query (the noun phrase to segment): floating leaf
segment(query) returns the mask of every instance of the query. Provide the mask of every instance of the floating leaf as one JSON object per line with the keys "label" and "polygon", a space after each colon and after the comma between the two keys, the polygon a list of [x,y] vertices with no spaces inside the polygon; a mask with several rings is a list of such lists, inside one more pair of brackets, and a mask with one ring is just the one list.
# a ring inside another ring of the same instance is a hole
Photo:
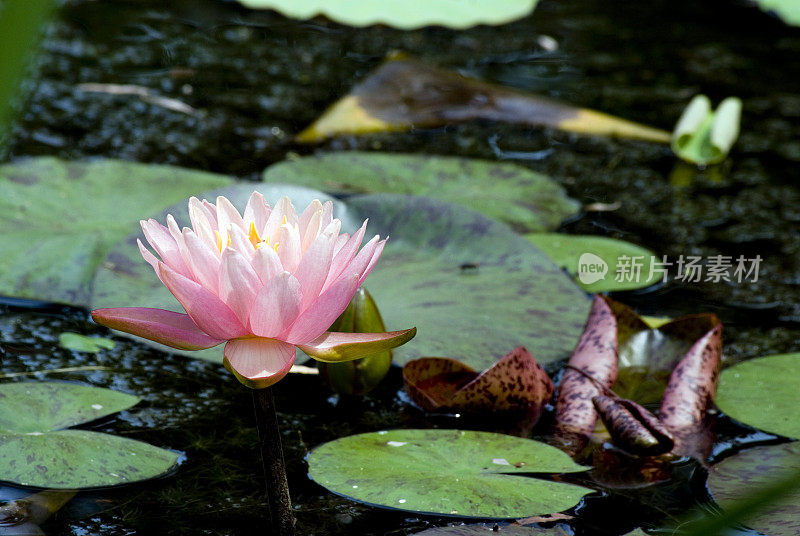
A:
{"label": "floating leaf", "polygon": [[773,12],[777,14],[785,23],[794,26],[800,26],[800,4],[795,0],[754,0],[762,10]]}
{"label": "floating leaf", "polygon": [[700,165],[704,165],[721,162],[725,158],[738,137],[742,103],[738,98],[730,97],[722,101],[716,111],[712,113],[709,99],[704,95],[697,95],[686,108],[679,120],[672,135],[671,146],[676,155],[688,162]]}
{"label": "floating leaf", "polygon": [[[450,355],[481,371],[499,359],[498,348],[528,345],[541,363],[557,360],[568,354],[580,332],[588,305],[585,293],[541,252],[506,226],[459,206],[421,197],[382,194],[351,197],[345,205],[337,202],[333,212],[343,220],[343,230],[352,231],[366,218],[370,219],[368,232],[391,237],[382,256],[366,282],[376,302],[382,305],[382,316],[389,330],[418,325],[419,332],[415,339],[394,351],[394,361],[399,364],[424,355]],[[180,305],[153,274],[150,266],[142,260],[135,243],[138,234],[133,234],[116,245],[97,273],[93,288],[92,308],[138,306],[179,310]],[[327,199],[323,193],[295,186],[265,185],[258,188],[270,201],[287,194],[301,204],[314,198]],[[241,209],[253,189],[253,184],[240,184],[222,190],[204,193],[201,197],[224,195]],[[222,352],[212,349],[186,355],[220,361]],[[165,211],[183,217],[186,211],[184,202]]]}
{"label": "floating leaf", "polygon": [[[749,499],[754,490],[765,489],[773,483],[792,474],[796,475],[800,473],[800,442],[768,446],[749,449],[726,459],[713,467],[709,472],[707,484],[713,498],[723,508],[736,508],[740,502]],[[742,520],[743,524],[762,533],[774,536],[795,536],[800,533],[800,488],[795,487],[791,493],[784,495],[762,510]]]}
{"label": "floating leaf", "polygon": [[366,26],[376,24],[383,24],[406,30],[435,25],[458,29],[463,29],[482,24],[497,25],[507,23],[527,15],[534,9],[538,0],[506,0],[501,3],[492,5],[484,2],[466,2],[447,1],[431,2],[423,0],[405,0],[401,3],[378,0],[238,0],[245,6],[258,9],[274,9],[286,16],[303,20],[323,15],[337,22],[353,26]]}
{"label": "floating leaf", "polygon": [[264,174],[264,181],[304,185],[336,194],[371,193],[394,193],[422,195],[461,205],[508,224],[521,231],[541,231],[556,229],[563,219],[576,213],[580,207],[578,202],[567,197],[562,187],[545,176],[513,164],[454,157],[348,151],[296,159],[278,163],[268,168]]}
{"label": "floating leaf", "polygon": [[524,347],[518,347],[481,373],[454,360],[442,358],[421,358],[408,362],[403,368],[403,377],[406,391],[412,400],[427,411],[449,411],[461,413],[474,413],[496,416],[500,413],[511,412],[524,419],[530,428],[537,422],[544,406],[551,399],[554,389],[552,381],[530,353]]}
{"label": "floating leaf", "polygon": [[5,230],[0,245],[0,295],[13,296],[81,305],[88,304],[92,276],[113,245],[132,231],[140,220],[168,205],[197,192],[229,184],[231,179],[219,175],[168,166],[148,165],[116,160],[102,160],[90,162],[66,162],[52,157],[42,157],[0,165],[0,226]]}
{"label": "floating leaf", "polygon": [[72,490],[43,490],[43,491],[10,501],[0,505],[0,536],[29,536],[46,534],[38,527],[71,499],[77,493]]}
{"label": "floating leaf", "polygon": [[104,349],[113,349],[116,343],[110,339],[99,337],[88,337],[77,333],[69,332],[64,332],[59,335],[59,345],[63,348],[81,352],[96,353]]}
{"label": "floating leaf", "polygon": [[[348,395],[363,395],[376,387],[389,371],[392,361],[392,349],[362,358],[340,363],[317,362],[317,367],[321,375],[335,392]],[[374,300],[367,290],[363,287],[359,287],[347,308],[334,323],[329,331],[353,333],[377,333],[386,332],[385,324]]]}
{"label": "floating leaf", "polygon": [[430,430],[399,430],[361,434],[332,441],[314,449],[308,457],[310,477],[331,491],[368,504],[421,513],[488,518],[508,518],[529,516],[559,511],[572,507],[590,490],[578,486],[523,476],[515,473],[559,473],[585,470],[558,449],[532,440],[484,432],[434,429]]}
{"label": "floating leaf", "polygon": [[594,293],[628,290],[648,287],[663,278],[653,261],[660,262],[651,251],[627,242],[605,237],[586,235],[569,235],[558,233],[535,233],[526,235],[527,239],[549,256],[555,263],[569,271],[583,288]]}
{"label": "floating leaf", "polygon": [[0,391],[0,479],[21,485],[61,489],[73,489],[124,484],[156,477],[170,470],[177,462],[177,454],[138,441],[85,430],[61,430],[67,427],[87,422],[123,410],[137,403],[139,399],[133,396],[109,390],[66,383],[48,382],[1,383]]}
{"label": "floating leaf", "polygon": [[334,104],[315,122],[296,137],[298,142],[311,143],[336,135],[354,135],[374,132],[405,131],[414,128],[430,128],[475,120],[488,120],[541,127],[546,126],[584,134],[614,136],[666,143],[671,139],[668,132],[591,110],[572,106],[517,90],[465,77],[456,72],[431,66],[402,55],[394,55],[353,88],[349,94]]}
{"label": "floating leaf", "polygon": [[769,356],[746,361],[722,372],[716,399],[717,406],[729,416],[744,423],[771,433],[800,439],[800,418],[798,414],[798,386],[800,386],[800,353]]}
{"label": "floating leaf", "polygon": [[0,432],[29,433],[43,432],[67,428],[98,419],[126,409],[138,403],[140,398],[127,394],[111,390],[69,383],[53,382],[21,382],[0,384]]}

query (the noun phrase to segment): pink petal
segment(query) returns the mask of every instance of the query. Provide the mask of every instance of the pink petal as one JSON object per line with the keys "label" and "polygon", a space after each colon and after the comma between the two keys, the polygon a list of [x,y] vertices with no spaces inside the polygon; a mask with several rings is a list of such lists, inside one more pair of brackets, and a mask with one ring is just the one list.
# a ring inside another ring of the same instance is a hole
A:
{"label": "pink petal", "polygon": [[99,309],[92,311],[92,317],[95,322],[104,326],[151,340],[174,348],[186,350],[198,350],[212,347],[224,342],[224,339],[218,339],[211,337],[202,331],[191,319],[188,315],[161,309],[130,307],[132,308],[111,308]]}
{"label": "pink petal", "polygon": [[[323,207],[319,200],[315,199],[304,209],[303,213],[299,216],[298,225],[300,229],[301,236],[305,236],[309,229],[309,225],[312,228],[316,227],[316,232],[319,232],[319,220],[322,214],[322,209]],[[316,225],[311,223],[316,220]]]}
{"label": "pink petal", "polygon": [[342,276],[326,291],[304,311],[300,315],[284,334],[277,338],[295,344],[305,344],[318,337],[329,328],[336,319],[346,308],[358,287],[359,274],[353,274],[349,276]]}
{"label": "pink petal", "polygon": [[183,236],[186,246],[186,252],[189,261],[188,263],[192,271],[193,279],[216,294],[218,291],[218,274],[220,267],[220,260],[202,240],[190,229],[184,227]]}
{"label": "pink petal", "polygon": [[276,252],[268,246],[262,246],[256,250],[252,262],[253,267],[263,284],[265,284],[276,275],[284,271],[282,264]]}
{"label": "pink petal", "polygon": [[184,276],[190,277],[190,271],[184,262],[178,245],[168,229],[153,219],[148,220],[141,220],[140,224],[146,239],[149,243],[156,251],[163,262]]}
{"label": "pink petal", "polygon": [[215,231],[219,228],[217,219],[216,218],[216,206],[205,199],[203,199],[201,203],[205,210],[206,215],[211,226]]}
{"label": "pink petal", "polygon": [[224,350],[224,364],[227,369],[232,372],[241,383],[248,387],[255,389],[262,389],[270,386],[284,377],[289,371],[294,361],[295,353],[295,346],[274,339],[256,338],[244,338],[228,341]]}
{"label": "pink petal", "polygon": [[302,217],[300,223],[301,250],[304,254],[318,236],[320,231],[320,224],[322,212],[321,208],[312,215],[308,222],[303,222]]}
{"label": "pink petal", "polygon": [[327,289],[342,273],[345,267],[352,261],[358,250],[363,240],[368,220],[365,220],[357,232],[352,235],[349,239],[338,251],[335,255],[325,284],[323,289]]}
{"label": "pink petal", "polygon": [[159,269],[158,267],[159,261],[143,244],[140,239],[137,239],[137,243],[141,254],[146,261],[151,265],[158,276]]}
{"label": "pink petal", "polygon": [[264,228],[270,213],[269,207],[264,197],[260,192],[254,191],[250,197],[244,211],[243,219],[245,223],[245,231],[249,231],[249,223],[253,222],[257,232],[261,232]]}
{"label": "pink petal", "polygon": [[269,237],[273,243],[278,235],[280,226],[285,223],[284,216],[286,219],[286,223],[295,223],[297,219],[296,211],[288,197],[285,196],[280,198],[271,212],[263,231],[259,231],[262,238]]}
{"label": "pink petal", "polygon": [[229,228],[230,247],[234,248],[243,255],[250,263],[255,253],[255,248],[248,237],[243,230],[235,226]]}
{"label": "pink petal", "polygon": [[285,271],[270,279],[258,293],[256,297],[250,312],[250,327],[254,334],[263,337],[275,337],[284,331],[297,317],[300,312],[300,304],[302,295],[300,284],[294,276]]}
{"label": "pink petal", "polygon": [[379,246],[379,236],[375,235],[341,271],[340,275],[332,280],[330,272],[326,283],[326,287],[323,287],[323,293],[327,287],[331,287],[340,279],[355,274],[361,279],[373,259],[375,253]]}
{"label": "pink petal", "polygon": [[350,333],[326,332],[314,340],[298,346],[303,352],[320,361],[331,362],[346,361],[360,358],[397,347],[411,340],[416,335],[416,327],[406,330],[382,333]]}
{"label": "pink petal", "polygon": [[159,273],[162,281],[181,304],[197,326],[213,338],[226,340],[246,335],[248,332],[230,308],[213,293],[197,283],[179,274],[162,263],[159,263]]}
{"label": "pink petal", "polygon": [[244,226],[243,219],[235,207],[231,204],[229,200],[223,196],[218,196],[216,205],[218,229],[219,236],[223,247],[227,245],[229,236],[230,226],[236,226],[243,230]]}
{"label": "pink petal", "polygon": [[377,262],[383,251],[386,244],[388,238],[379,242],[373,253],[373,254],[367,266],[363,272],[359,280],[359,286],[363,284],[364,281],[371,271]]}
{"label": "pink petal", "polygon": [[280,233],[279,244],[277,248],[277,252],[282,264],[284,270],[294,273],[298,266],[302,256],[300,237],[298,228],[290,224],[285,224],[280,226]]}
{"label": "pink petal", "polygon": [[301,310],[307,308],[320,294],[327,277],[332,261],[335,238],[342,223],[335,219],[316,239],[308,250],[303,256],[295,273],[302,290],[303,298],[300,306]]}
{"label": "pink petal", "polygon": [[216,248],[217,238],[214,227],[210,222],[209,211],[196,197],[192,197],[189,202],[189,214],[194,233],[206,244],[210,247]]}
{"label": "pink petal", "polygon": [[322,206],[323,212],[321,217],[320,228],[324,229],[330,224],[333,219],[333,203],[330,201],[326,201]]}
{"label": "pink petal", "polygon": [[262,287],[261,281],[245,257],[236,250],[230,247],[223,252],[221,260],[221,268],[219,274],[219,296],[234,312],[242,325],[247,326],[251,308],[258,292]]}

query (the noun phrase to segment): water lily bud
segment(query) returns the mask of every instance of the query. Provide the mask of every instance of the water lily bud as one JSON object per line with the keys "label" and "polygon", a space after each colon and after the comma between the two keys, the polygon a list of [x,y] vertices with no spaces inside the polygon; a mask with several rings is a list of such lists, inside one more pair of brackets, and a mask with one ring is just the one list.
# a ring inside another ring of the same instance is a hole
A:
{"label": "water lily bud", "polygon": [[[392,350],[386,350],[360,359],[338,363],[318,362],[320,373],[326,380],[333,391],[346,395],[361,395],[370,391],[383,379],[390,369],[392,360]],[[334,332],[353,332],[372,333],[385,332],[385,326],[375,301],[366,289],[359,287],[349,305],[329,329]]]}
{"label": "water lily bud", "polygon": [[673,437],[654,415],[638,404],[630,400],[613,398],[607,396],[599,395],[591,399],[601,419],[611,435],[614,445],[633,454],[648,455],[662,454],[670,451],[674,445]]}

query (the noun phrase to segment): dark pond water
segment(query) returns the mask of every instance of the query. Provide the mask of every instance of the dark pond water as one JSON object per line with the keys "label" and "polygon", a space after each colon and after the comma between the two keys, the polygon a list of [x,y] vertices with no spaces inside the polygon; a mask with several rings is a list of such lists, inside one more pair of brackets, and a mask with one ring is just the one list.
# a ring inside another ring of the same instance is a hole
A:
{"label": "dark pond water", "polygon": [[[671,285],[645,292],[617,296],[645,313],[674,316],[703,311],[715,312],[725,321],[725,354],[728,361],[800,349],[800,192],[797,168],[800,158],[800,33],[736,1],[676,2],[542,1],[533,16],[500,28],[481,27],[462,32],[439,29],[402,32],[385,28],[351,29],[322,20],[298,23],[269,12],[250,12],[231,2],[204,0],[142,1],[66,2],[45,44],[38,78],[29,81],[30,95],[10,147],[10,159],[47,154],[73,159],[112,157],[201,168],[255,180],[265,167],[290,155],[326,150],[386,150],[491,158],[548,150],[543,158],[518,158],[520,164],[550,175],[583,203],[621,203],[613,212],[591,212],[564,224],[564,231],[619,237],[667,255],[760,255],[763,259],[757,283]],[[137,393],[144,403],[92,427],[187,452],[187,460],[175,475],[137,487],[82,494],[45,525],[48,534],[263,534],[264,509],[250,398],[221,367],[153,351],[120,338],[116,349],[88,357],[57,347],[59,332],[107,333],[86,321],[86,310],[2,306],[0,324],[1,374],[97,365],[109,368],[49,376]],[[727,163],[701,172],[677,165],[667,146],[575,136],[549,130],[481,123],[412,132],[337,139],[309,148],[291,139],[395,48],[464,73],[669,129],[693,94],[703,91],[715,102],[732,94],[744,99],[742,135]],[[378,510],[335,497],[306,478],[305,453],[315,445],[344,435],[393,427],[433,425],[402,401],[397,370],[379,389],[363,400],[339,400],[320,389],[316,377],[291,376],[276,388],[299,534],[408,534],[449,520]],[[676,482],[637,491],[597,493],[577,507],[576,534],[621,534],[637,526],[659,527],[705,499],[701,472],[687,463]],[[199,114],[176,113],[131,97],[83,92],[76,85],[89,82],[141,85],[191,105]],[[747,440],[747,431],[723,421],[719,451]],[[559,48],[548,52],[539,44],[542,34],[554,38]]]}

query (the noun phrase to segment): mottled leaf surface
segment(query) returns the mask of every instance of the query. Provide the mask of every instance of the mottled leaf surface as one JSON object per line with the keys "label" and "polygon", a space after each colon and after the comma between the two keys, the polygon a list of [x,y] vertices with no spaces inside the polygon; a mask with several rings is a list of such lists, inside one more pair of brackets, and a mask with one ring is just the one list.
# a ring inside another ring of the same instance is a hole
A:
{"label": "mottled leaf surface", "polygon": [[304,185],[336,194],[371,193],[392,193],[421,195],[461,205],[508,224],[520,231],[542,231],[556,229],[563,219],[576,213],[580,207],[578,202],[569,198],[562,187],[545,176],[514,164],[464,158],[426,155],[347,151],[331,153],[282,162],[269,167],[264,174],[264,181]]}
{"label": "mottled leaf surface", "polygon": [[722,372],[718,388],[716,403],[721,410],[731,417],[744,423],[771,433],[800,439],[800,417],[798,413],[798,388],[800,384],[800,354],[794,353],[764,357],[743,362]]}
{"label": "mottled leaf surface", "polygon": [[83,430],[65,430],[40,434],[0,434],[0,479],[22,485],[58,489],[72,489],[119,485],[153,478],[167,472],[176,464],[178,457],[176,453],[155,447],[139,441]]}
{"label": "mottled leaf surface", "polygon": [[564,453],[553,447],[527,439],[485,432],[450,430],[395,430],[355,435],[332,441],[314,449],[309,456],[309,474],[313,480],[335,493],[370,504],[413,512],[489,518],[512,518],[555,512],[572,507],[590,490],[577,486],[524,476],[515,473],[558,473],[580,471],[586,469],[576,464]]}
{"label": "mottled leaf surface", "polygon": [[33,433],[64,429],[94,420],[126,409],[138,403],[140,398],[116,391],[76,384],[60,382],[18,382],[0,384],[0,432]]}
{"label": "mottled leaf surface", "polygon": [[467,525],[461,525],[431,528],[415,534],[418,536],[492,536],[497,534],[503,536],[573,536],[573,531],[557,526],[550,528],[531,527],[516,525],[512,524],[495,528],[495,524],[471,524]]}
{"label": "mottled leaf surface", "polygon": [[[558,233],[535,233],[526,235],[526,238],[551,258],[555,263],[569,271],[583,288],[594,293],[617,291],[645,288],[661,280],[662,274],[652,269],[655,256],[653,252],[631,243],[607,237],[584,235],[570,235]],[[601,279],[590,283],[583,283],[578,276],[580,268],[579,262],[586,253],[594,255],[603,261],[607,266],[607,270]]]}
{"label": "mottled leaf surface", "polygon": [[138,227],[138,221],[194,193],[229,184],[231,179],[220,175],[168,166],[149,165],[115,160],[101,160],[90,162],[67,162],[49,156],[18,161],[0,166],[0,226],[3,230],[3,239],[0,243],[0,295],[28,298],[79,305],[88,305],[92,277],[114,244]]}
{"label": "mottled leaf surface", "polygon": [[[346,205],[336,202],[333,213],[343,221],[343,229],[352,232],[366,217],[370,220],[367,233],[390,237],[384,253],[365,283],[381,310],[387,329],[394,330],[417,326],[418,334],[412,341],[394,351],[394,362],[401,364],[421,356],[444,355],[456,358],[479,370],[488,368],[510,347],[527,346],[541,364],[567,356],[580,333],[589,303],[583,291],[538,249],[504,225],[462,207],[423,197],[377,194],[350,198]],[[156,307],[181,311],[180,306],[142,259],[135,245],[138,234],[133,234],[115,246],[99,270],[95,280],[92,308],[128,306]],[[303,205],[315,197],[326,200],[326,194],[297,186],[263,185],[257,188],[271,201],[288,194],[297,205]],[[206,199],[225,194],[240,210],[254,188],[252,184],[242,184],[205,195]],[[186,354],[219,361],[222,351],[211,349]],[[186,207],[183,202],[167,210],[177,217],[186,218]]]}
{"label": "mottled leaf surface", "polygon": [[136,397],[111,390],[59,382],[21,382],[0,385],[0,480],[22,485],[58,489],[75,489],[117,485],[153,478],[169,471],[178,462],[178,454],[134,440],[91,431],[62,429],[97,419],[130,407],[140,400]]}
{"label": "mottled leaf surface", "polygon": [[[760,447],[746,450],[722,461],[710,470],[707,484],[713,498],[723,509],[734,506],[740,501],[749,499],[754,490],[766,487],[778,480],[800,471],[800,442]],[[743,521],[744,525],[771,536],[795,536],[800,533],[800,489],[796,488],[793,492],[785,496],[766,509]]]}

